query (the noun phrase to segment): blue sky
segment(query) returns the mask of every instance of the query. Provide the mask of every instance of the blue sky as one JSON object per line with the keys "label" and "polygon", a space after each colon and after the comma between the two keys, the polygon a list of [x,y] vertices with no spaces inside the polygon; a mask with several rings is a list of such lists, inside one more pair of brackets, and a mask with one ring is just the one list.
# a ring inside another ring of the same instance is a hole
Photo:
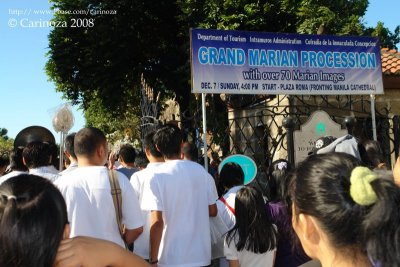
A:
{"label": "blue sky", "polygon": [[[51,19],[51,14],[33,14],[35,11],[45,13],[49,11],[49,4],[47,0],[0,0],[0,34],[1,38],[0,49],[0,127],[9,129],[8,136],[14,138],[22,128],[34,125],[44,126],[53,132],[57,141],[60,137],[52,128],[52,111],[66,102],[60,93],[56,93],[54,84],[49,82],[44,70],[45,64],[47,60],[45,56],[48,45],[47,37],[51,28],[42,27],[24,28],[20,25],[22,19],[26,19],[21,23],[27,26],[28,20],[45,21]],[[400,0],[371,0],[364,20],[368,26],[375,26],[378,21],[383,21],[392,32],[400,22],[397,14],[400,9]],[[73,107],[73,112],[75,119],[75,125],[71,131],[76,131],[83,127],[85,122],[81,111]],[[18,25],[11,28],[8,24],[16,21]],[[18,16],[17,12],[27,13]]]}

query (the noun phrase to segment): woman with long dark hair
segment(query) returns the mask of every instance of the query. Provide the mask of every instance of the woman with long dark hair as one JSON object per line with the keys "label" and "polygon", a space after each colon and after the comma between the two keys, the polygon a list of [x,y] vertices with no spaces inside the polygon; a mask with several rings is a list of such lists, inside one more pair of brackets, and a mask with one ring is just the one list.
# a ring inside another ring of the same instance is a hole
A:
{"label": "woman with long dark hair", "polygon": [[291,220],[290,205],[291,205],[288,193],[288,187],[290,179],[291,164],[287,161],[283,159],[278,159],[269,166],[268,173],[268,183],[270,190],[270,200],[267,206],[267,210],[272,221],[277,227],[278,231],[276,257],[274,267],[296,267],[310,260],[310,258],[306,256],[293,231]]}
{"label": "woman with long dark hair", "polygon": [[275,254],[277,230],[268,217],[263,196],[259,190],[250,186],[245,186],[236,193],[235,204],[235,208],[236,220],[235,225],[227,234],[225,239],[224,252],[230,267],[246,266],[257,267],[273,266]]}
{"label": "woman with long dark hair", "polygon": [[338,266],[378,266],[382,267],[391,266],[400,266],[400,190],[395,185],[389,172],[375,172],[366,167],[361,166],[361,162],[350,155],[342,153],[330,153],[319,155],[313,155],[301,162],[294,172],[290,190],[293,202],[293,226],[302,244],[305,251],[311,258],[319,260],[323,267]]}

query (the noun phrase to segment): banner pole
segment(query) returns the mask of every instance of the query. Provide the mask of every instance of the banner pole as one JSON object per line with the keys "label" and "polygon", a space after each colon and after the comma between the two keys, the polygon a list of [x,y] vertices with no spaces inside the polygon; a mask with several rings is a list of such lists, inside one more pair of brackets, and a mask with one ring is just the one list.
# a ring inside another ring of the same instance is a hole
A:
{"label": "banner pole", "polygon": [[62,130],[60,133],[60,141],[59,158],[59,171],[61,172],[63,169],[63,158],[64,154],[63,156],[64,142],[64,134]]}
{"label": "banner pole", "polygon": [[377,141],[376,124],[375,107],[375,95],[371,94],[370,96],[371,104],[371,111],[372,123],[373,139],[373,140]]}
{"label": "banner pole", "polygon": [[207,141],[207,137],[206,118],[206,94],[204,93],[202,93],[202,108],[203,126],[203,139],[204,157],[204,166],[206,170],[207,172],[208,170],[208,158],[207,154],[208,150]]}

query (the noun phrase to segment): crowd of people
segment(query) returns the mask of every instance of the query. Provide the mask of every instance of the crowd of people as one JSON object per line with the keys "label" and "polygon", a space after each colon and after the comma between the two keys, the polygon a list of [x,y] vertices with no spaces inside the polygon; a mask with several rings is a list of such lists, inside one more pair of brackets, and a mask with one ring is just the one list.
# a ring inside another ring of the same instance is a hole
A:
{"label": "crowd of people", "polygon": [[175,125],[167,124],[147,134],[142,142],[143,152],[138,153],[132,145],[122,145],[117,153],[111,152],[104,132],[90,126],[66,137],[64,149],[66,164],[64,171],[54,168],[54,144],[36,140],[11,152],[5,173],[0,178],[0,266],[44,266],[48,267],[105,266],[135,266],[186,267],[194,266],[271,267],[321,266],[325,267],[336,266],[400,266],[400,187],[400,159],[391,171],[383,158],[379,143],[369,140],[360,142],[350,135],[338,138],[324,137],[317,140],[309,156],[295,167],[287,160],[281,159],[271,162],[265,174],[268,191],[260,190],[256,183],[245,184],[242,166],[232,162],[221,162],[217,153],[213,153],[210,173],[200,164],[196,147],[185,140],[182,131]]}

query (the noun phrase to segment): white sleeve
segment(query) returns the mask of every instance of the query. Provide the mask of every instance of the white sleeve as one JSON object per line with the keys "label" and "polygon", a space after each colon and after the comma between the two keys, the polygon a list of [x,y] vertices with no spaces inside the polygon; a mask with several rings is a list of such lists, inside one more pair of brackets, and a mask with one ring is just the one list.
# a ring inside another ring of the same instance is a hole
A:
{"label": "white sleeve", "polygon": [[134,190],[136,196],[139,201],[140,199],[140,192],[141,192],[140,188],[140,184],[138,175],[137,173],[139,172],[135,172],[132,176],[131,175],[130,182]]}
{"label": "white sleeve", "polygon": [[158,177],[154,175],[150,178],[145,180],[144,184],[143,185],[143,193],[141,205],[141,209],[144,210],[164,211],[162,200],[162,197],[159,183],[157,178]]}
{"label": "white sleeve", "polygon": [[214,180],[211,175],[207,173],[207,180],[208,186],[207,184],[208,192],[208,205],[210,205],[215,204],[218,198],[218,196]]}
{"label": "white sleeve", "polygon": [[228,246],[228,243],[227,245],[226,236],[224,239],[224,254],[227,260],[238,260],[238,252],[235,246],[235,243],[233,239]]}
{"label": "white sleeve", "polygon": [[126,227],[128,229],[135,229],[140,227],[144,225],[144,222],[140,208],[139,201],[136,197],[135,193],[132,186],[127,179],[123,176],[118,174],[119,181],[121,189],[122,195],[122,222]]}

